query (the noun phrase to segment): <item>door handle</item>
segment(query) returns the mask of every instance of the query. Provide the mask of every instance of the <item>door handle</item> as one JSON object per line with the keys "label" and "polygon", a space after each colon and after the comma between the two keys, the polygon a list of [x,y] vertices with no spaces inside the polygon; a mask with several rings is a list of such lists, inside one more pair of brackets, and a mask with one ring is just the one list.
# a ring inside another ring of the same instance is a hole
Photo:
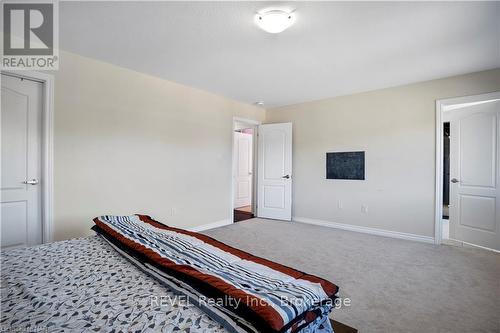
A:
{"label": "door handle", "polygon": [[23,184],[34,185],[40,184],[38,183],[40,182],[36,179],[30,179],[32,180],[27,180],[23,181]]}
{"label": "door handle", "polygon": [[452,178],[451,181],[453,183],[457,183],[460,181],[458,179],[454,178]]}
{"label": "door handle", "polygon": [[282,178],[287,179],[291,178],[290,177],[290,175],[284,175],[286,176],[282,176]]}

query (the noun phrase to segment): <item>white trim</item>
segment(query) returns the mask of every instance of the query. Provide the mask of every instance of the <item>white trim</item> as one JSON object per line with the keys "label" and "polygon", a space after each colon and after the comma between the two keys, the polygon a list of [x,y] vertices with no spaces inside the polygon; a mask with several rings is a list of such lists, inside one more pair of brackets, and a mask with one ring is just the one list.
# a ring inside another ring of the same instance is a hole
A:
{"label": "white trim", "polygon": [[54,133],[53,135],[54,128],[53,124],[54,120],[54,79],[53,75],[39,72],[27,71],[1,71],[3,74],[35,81],[40,82],[43,84],[42,139],[42,179],[41,183],[42,189],[42,222],[43,226],[42,235],[42,243],[52,242],[53,238],[53,212],[54,202],[53,198],[54,168],[54,158],[53,147]]}
{"label": "white trim", "polygon": [[226,220],[221,220],[216,222],[210,223],[195,227],[189,228],[189,231],[198,232],[216,228],[226,226],[234,223],[232,219],[224,219]]}
{"label": "white trim", "polygon": [[472,103],[473,104],[481,104],[478,102],[483,102],[494,101],[500,99],[500,90],[495,92],[487,93],[483,94],[466,96],[452,98],[442,99],[437,100],[443,107],[443,111],[449,111],[457,108],[457,105],[462,105],[467,106]]}
{"label": "white trim", "polygon": [[442,212],[443,192],[443,188],[442,184],[443,180],[443,160],[442,162],[443,154],[443,138],[442,103],[439,99],[436,102],[436,150],[435,163],[436,167],[435,180],[435,229],[434,234],[435,244],[437,245],[441,244],[442,240],[442,230],[441,223],[443,211]]}
{"label": "white trim", "polygon": [[251,125],[256,126],[260,125],[261,123],[261,121],[259,121],[251,119],[243,118],[235,116],[233,118],[233,123],[236,122],[240,122]]}
{"label": "white trim", "polygon": [[400,232],[387,230],[368,227],[358,226],[339,223],[323,220],[300,217],[293,217],[291,221],[302,223],[317,225],[332,228],[339,229],[356,232],[386,237],[401,239],[415,241],[427,243],[435,243],[434,238],[432,237]]}
{"label": "white trim", "polygon": [[493,101],[500,99],[500,92],[493,92],[484,94],[469,96],[436,100],[436,145],[435,178],[435,244],[441,244],[443,239],[442,238],[442,200],[443,188],[442,184],[443,180],[443,165],[442,161],[443,155],[443,122],[445,122],[445,112],[456,110],[471,105],[478,104],[482,102]]}
{"label": "white trim", "polygon": [[231,224],[234,220],[234,186],[235,188],[234,179],[234,162],[235,158],[234,153],[234,141],[235,137],[234,133],[236,128],[235,125],[236,122],[245,123],[253,128],[253,170],[252,180],[253,184],[252,199],[252,211],[256,216],[257,190],[257,159],[258,161],[257,151],[258,131],[261,121],[234,116],[232,120],[232,132],[231,136],[232,140],[231,161],[231,187],[230,196],[231,194],[230,203],[230,214]]}

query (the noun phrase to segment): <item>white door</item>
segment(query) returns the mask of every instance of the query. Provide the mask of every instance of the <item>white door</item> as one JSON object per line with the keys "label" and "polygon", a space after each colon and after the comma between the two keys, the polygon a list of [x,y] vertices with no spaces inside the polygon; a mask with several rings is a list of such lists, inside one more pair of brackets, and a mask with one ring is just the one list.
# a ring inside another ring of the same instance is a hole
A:
{"label": "white door", "polygon": [[1,249],[40,244],[42,240],[41,207],[41,190],[39,185],[41,170],[41,127],[42,105],[42,83],[1,75],[1,218]]}
{"label": "white door", "polygon": [[465,107],[450,112],[451,145],[450,156],[450,238],[469,243],[493,249],[500,250],[500,189],[499,156],[500,138],[499,134],[500,122],[500,101],[495,101]]}
{"label": "white door", "polygon": [[235,194],[234,203],[234,208],[242,207],[251,205],[252,193],[252,172],[253,160],[252,156],[253,150],[253,134],[236,132],[234,134],[234,150],[235,162],[234,167],[235,185],[234,196]]}
{"label": "white door", "polygon": [[257,213],[259,217],[284,220],[291,220],[292,192],[292,123],[279,123],[277,124],[268,124],[259,126],[258,146],[258,200]]}

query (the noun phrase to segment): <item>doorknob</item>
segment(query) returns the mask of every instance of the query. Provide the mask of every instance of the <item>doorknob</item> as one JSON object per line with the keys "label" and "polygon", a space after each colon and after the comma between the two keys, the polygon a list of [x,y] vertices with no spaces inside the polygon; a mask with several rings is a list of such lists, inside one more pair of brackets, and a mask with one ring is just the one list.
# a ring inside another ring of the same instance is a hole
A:
{"label": "doorknob", "polygon": [[451,181],[453,183],[457,183],[460,181],[458,179],[454,178],[452,178]]}
{"label": "doorknob", "polygon": [[32,180],[27,180],[23,181],[23,184],[36,185],[40,182],[36,179],[30,179]]}
{"label": "doorknob", "polygon": [[290,177],[290,175],[284,175],[286,176],[282,176],[282,178],[287,179],[291,178]]}

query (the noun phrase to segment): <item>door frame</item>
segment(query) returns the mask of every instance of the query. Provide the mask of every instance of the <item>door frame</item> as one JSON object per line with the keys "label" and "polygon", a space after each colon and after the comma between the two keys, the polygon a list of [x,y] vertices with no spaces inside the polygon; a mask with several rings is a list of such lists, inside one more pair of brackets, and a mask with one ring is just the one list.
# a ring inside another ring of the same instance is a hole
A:
{"label": "door frame", "polygon": [[[497,100],[500,100],[500,91],[497,92],[453,98],[442,99],[436,100],[436,146],[435,169],[435,237],[434,235],[435,244],[440,245],[442,242],[442,217],[443,209],[442,205],[443,197],[443,155],[444,151],[443,134],[443,123],[447,121],[446,113],[458,110],[466,106],[485,103]],[[459,242],[461,243],[497,252],[496,250],[485,248],[481,246],[461,241]],[[500,156],[496,158],[500,161]]]}
{"label": "door frame", "polygon": [[243,123],[247,125],[253,129],[253,138],[252,142],[253,146],[252,153],[253,164],[252,166],[253,170],[252,179],[252,213],[257,216],[256,212],[257,202],[257,178],[258,144],[257,142],[259,126],[263,122],[247,118],[243,118],[234,116],[232,120],[232,132],[231,136],[232,140],[231,167],[231,171],[230,212],[231,223],[234,223],[234,189],[235,185],[234,172],[235,162],[234,143],[235,137],[236,123]]}
{"label": "door frame", "polygon": [[21,78],[42,83],[43,102],[42,103],[42,132],[41,143],[42,147],[41,156],[41,173],[42,177],[41,186],[41,192],[42,198],[41,202],[42,238],[42,243],[48,243],[53,241],[53,215],[54,201],[53,197],[54,181],[54,147],[53,143],[54,139],[54,75],[32,71],[12,71],[2,70],[1,74],[13,77]]}

